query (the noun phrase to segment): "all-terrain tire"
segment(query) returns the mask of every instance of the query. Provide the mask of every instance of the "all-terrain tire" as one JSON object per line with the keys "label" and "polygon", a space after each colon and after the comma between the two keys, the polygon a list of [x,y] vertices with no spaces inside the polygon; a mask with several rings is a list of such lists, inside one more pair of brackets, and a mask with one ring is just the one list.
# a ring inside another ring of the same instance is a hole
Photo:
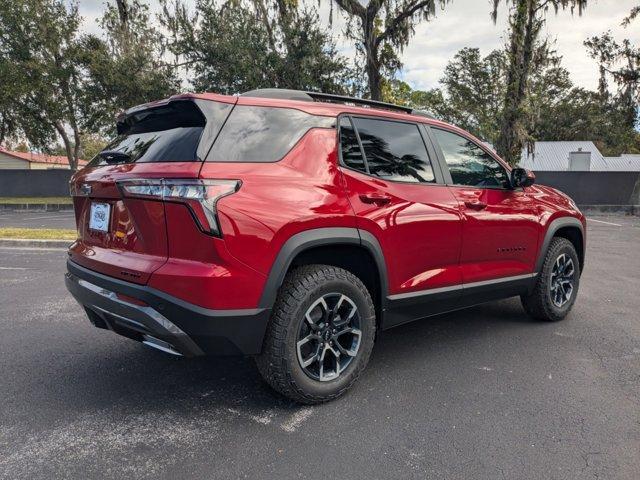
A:
{"label": "all-terrain tire", "polygon": [[[539,320],[554,322],[564,319],[573,306],[577,296],[580,278],[580,265],[577,253],[572,243],[564,238],[557,237],[552,240],[546,253],[542,268],[538,275],[535,286],[530,295],[521,295],[521,302],[526,312],[532,317]],[[553,283],[554,265],[563,254],[571,260],[574,270],[571,276],[572,286],[572,292],[566,303],[560,306],[554,303],[552,289]]]}
{"label": "all-terrain tire", "polygon": [[[370,293],[360,279],[344,269],[326,265],[306,265],[294,269],[286,276],[275,303],[265,337],[262,352],[256,359],[257,366],[264,379],[274,390],[299,403],[310,404],[320,403],[332,400],[344,394],[358,378],[367,365],[373,346],[376,326],[375,310]],[[344,295],[351,299],[357,310],[361,334],[358,351],[348,365],[336,378],[326,381],[312,378],[303,368],[299,359],[297,344],[306,313],[323,296],[336,294]]]}

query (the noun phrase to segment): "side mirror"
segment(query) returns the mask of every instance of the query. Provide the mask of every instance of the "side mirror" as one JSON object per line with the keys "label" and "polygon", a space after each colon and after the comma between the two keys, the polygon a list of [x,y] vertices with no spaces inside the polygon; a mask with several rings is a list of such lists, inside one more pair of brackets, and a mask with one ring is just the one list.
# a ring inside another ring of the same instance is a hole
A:
{"label": "side mirror", "polygon": [[535,182],[535,176],[533,172],[529,170],[518,167],[514,167],[511,172],[511,182],[512,188],[525,187],[532,186]]}

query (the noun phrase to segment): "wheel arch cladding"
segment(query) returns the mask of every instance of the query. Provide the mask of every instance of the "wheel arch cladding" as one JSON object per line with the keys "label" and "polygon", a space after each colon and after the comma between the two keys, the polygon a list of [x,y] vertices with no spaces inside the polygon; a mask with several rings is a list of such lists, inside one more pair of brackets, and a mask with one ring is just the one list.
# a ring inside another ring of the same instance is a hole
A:
{"label": "wheel arch cladding", "polygon": [[552,221],[547,228],[544,239],[541,246],[536,264],[536,272],[540,272],[547,252],[550,244],[554,237],[560,237],[565,238],[571,242],[576,250],[580,264],[580,274],[583,271],[585,260],[584,228],[580,220],[574,217],[561,217]]}
{"label": "wheel arch cladding", "polygon": [[271,308],[275,302],[280,287],[291,268],[299,265],[316,264],[327,264],[348,270],[359,278],[369,290],[374,301],[379,325],[386,306],[386,298],[388,291],[387,269],[380,244],[371,233],[353,228],[338,228],[321,228],[304,231],[294,235],[286,241],[277,256],[271,268],[259,303],[260,307]]}

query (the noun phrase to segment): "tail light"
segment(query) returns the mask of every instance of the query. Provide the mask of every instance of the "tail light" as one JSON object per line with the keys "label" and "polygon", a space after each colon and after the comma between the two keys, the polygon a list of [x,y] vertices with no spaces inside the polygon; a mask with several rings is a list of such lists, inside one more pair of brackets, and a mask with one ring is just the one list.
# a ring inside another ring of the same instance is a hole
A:
{"label": "tail light", "polygon": [[144,198],[169,202],[185,203],[189,208],[200,229],[205,233],[220,237],[221,232],[217,216],[216,203],[223,197],[234,193],[239,190],[241,182],[237,180],[208,180],[176,179],[133,179],[117,181],[117,185],[123,197]]}

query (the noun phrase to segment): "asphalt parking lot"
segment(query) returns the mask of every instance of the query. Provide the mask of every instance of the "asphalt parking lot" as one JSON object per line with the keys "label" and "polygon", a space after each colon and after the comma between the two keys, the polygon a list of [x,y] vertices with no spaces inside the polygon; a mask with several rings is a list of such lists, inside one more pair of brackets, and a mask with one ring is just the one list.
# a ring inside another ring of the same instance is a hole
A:
{"label": "asphalt parking lot", "polygon": [[516,299],[493,303],[403,326],[380,335],[369,368],[349,394],[335,402],[317,407],[300,407],[275,395],[261,380],[250,358],[179,359],[90,326],[79,306],[68,295],[63,284],[64,250],[0,250],[0,479],[101,478],[230,478],[521,479],[639,479],[640,475],[640,223],[639,217],[595,217],[589,222],[587,262],[577,303],[567,320],[553,325],[528,320]]}
{"label": "asphalt parking lot", "polygon": [[75,218],[73,210],[51,211],[41,211],[35,210],[31,211],[9,210],[0,210],[0,228],[4,227],[21,228],[45,228],[68,229],[75,229]]}

